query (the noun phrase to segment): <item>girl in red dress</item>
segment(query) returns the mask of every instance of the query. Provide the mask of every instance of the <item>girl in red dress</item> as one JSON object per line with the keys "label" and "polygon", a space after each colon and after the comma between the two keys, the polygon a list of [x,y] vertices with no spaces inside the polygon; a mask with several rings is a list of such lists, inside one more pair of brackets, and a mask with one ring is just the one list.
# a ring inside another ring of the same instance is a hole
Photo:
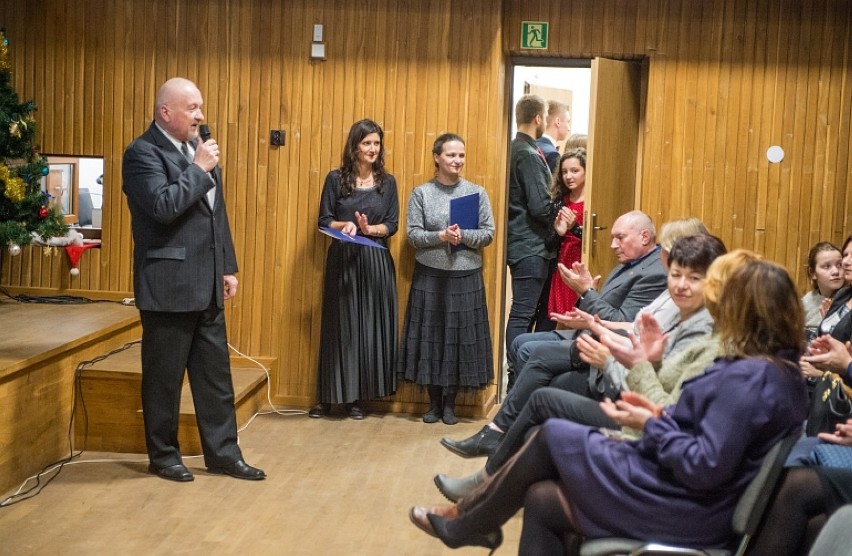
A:
{"label": "girl in red dress", "polygon": [[[554,230],[561,239],[558,255],[558,261],[571,269],[573,263],[581,260],[586,157],[586,149],[578,148],[567,152],[560,157],[549,191],[551,198],[557,205],[561,204],[554,222]],[[573,290],[563,283],[558,272],[554,272],[551,278],[550,293],[548,303],[548,314],[555,312],[563,313],[574,308],[578,296]]]}

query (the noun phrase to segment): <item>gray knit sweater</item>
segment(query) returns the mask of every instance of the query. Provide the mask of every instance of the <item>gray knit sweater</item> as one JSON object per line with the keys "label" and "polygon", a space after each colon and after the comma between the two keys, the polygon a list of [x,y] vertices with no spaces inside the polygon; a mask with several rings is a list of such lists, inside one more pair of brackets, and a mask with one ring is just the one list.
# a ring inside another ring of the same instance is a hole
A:
{"label": "gray knit sweater", "polygon": [[[407,218],[407,230],[409,243],[416,249],[416,260],[423,265],[444,270],[471,270],[483,267],[480,249],[490,244],[494,235],[494,222],[489,198],[485,189],[462,178],[456,185],[445,186],[434,179],[413,189],[408,205]],[[449,220],[450,199],[466,196],[474,193],[480,193],[479,212],[479,229],[462,229],[462,244],[470,248],[451,252],[449,243],[439,240],[439,233],[450,225]]]}

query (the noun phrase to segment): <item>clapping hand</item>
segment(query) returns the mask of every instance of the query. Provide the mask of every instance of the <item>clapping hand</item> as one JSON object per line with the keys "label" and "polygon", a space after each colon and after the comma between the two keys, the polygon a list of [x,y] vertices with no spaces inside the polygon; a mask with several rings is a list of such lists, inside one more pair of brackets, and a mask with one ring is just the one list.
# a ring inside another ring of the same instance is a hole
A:
{"label": "clapping hand", "polygon": [[577,330],[590,328],[591,324],[594,322],[592,316],[578,309],[573,309],[562,313],[554,312],[550,313],[550,319],[555,322],[564,326],[569,329]]}
{"label": "clapping hand", "polygon": [[362,234],[366,236],[370,235],[370,226],[368,220],[367,215],[356,211],[355,214],[357,224]]}
{"label": "clapping hand", "polygon": [[578,335],[576,341],[576,345],[580,353],[581,360],[599,369],[603,369],[610,354],[610,350],[600,342],[588,334]]}
{"label": "clapping hand", "polygon": [[352,236],[356,235],[358,230],[358,226],[353,222],[345,222],[341,230],[342,233],[347,235]]}
{"label": "clapping hand", "polygon": [[608,398],[599,404],[606,415],[622,426],[626,426],[639,430],[643,429],[646,421],[651,418],[656,418],[661,417],[664,407],[653,403],[645,397],[634,392],[627,391],[621,394],[621,399],[614,402]]}
{"label": "clapping hand", "polygon": [[817,369],[831,371],[844,375],[848,366],[852,363],[852,343],[849,342],[843,343],[829,335],[823,335],[812,340],[809,346],[809,350],[810,354],[802,357],[801,361],[808,363]]}
{"label": "clapping hand", "polygon": [[586,266],[580,262],[575,262],[570,269],[560,262],[558,268],[562,281],[578,295],[582,295],[590,289],[595,288],[601,279],[600,275],[592,277]]}
{"label": "clapping hand", "polygon": [[652,362],[657,363],[661,361],[663,356],[669,335],[663,333],[658,321],[649,312],[641,312],[637,325],[640,345],[642,345],[648,360]]}
{"label": "clapping hand", "polygon": [[559,236],[564,236],[569,230],[575,226],[577,220],[577,216],[572,210],[567,207],[562,207],[558,213],[556,218],[554,221],[554,228]]}

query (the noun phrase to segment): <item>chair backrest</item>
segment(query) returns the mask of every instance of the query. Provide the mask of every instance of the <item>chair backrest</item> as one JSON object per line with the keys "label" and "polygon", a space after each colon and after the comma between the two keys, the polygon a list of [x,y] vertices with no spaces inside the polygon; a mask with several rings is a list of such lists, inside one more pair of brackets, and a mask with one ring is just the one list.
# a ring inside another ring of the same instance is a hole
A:
{"label": "chair backrest", "polygon": [[773,446],[764,458],[758,473],[749,485],[740,499],[736,507],[732,522],[733,529],[742,538],[736,554],[743,554],[751,538],[757,531],[783,471],[784,464],[792,448],[801,437],[801,431],[797,431],[781,440]]}

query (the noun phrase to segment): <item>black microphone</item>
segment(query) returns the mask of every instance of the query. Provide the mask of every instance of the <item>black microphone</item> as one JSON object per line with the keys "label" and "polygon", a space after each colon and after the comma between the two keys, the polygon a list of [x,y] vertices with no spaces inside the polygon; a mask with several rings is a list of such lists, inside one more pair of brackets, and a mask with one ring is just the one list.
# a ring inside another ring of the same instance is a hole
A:
{"label": "black microphone", "polygon": [[205,124],[200,124],[199,128],[200,136],[203,143],[207,141],[212,137],[209,126]]}

